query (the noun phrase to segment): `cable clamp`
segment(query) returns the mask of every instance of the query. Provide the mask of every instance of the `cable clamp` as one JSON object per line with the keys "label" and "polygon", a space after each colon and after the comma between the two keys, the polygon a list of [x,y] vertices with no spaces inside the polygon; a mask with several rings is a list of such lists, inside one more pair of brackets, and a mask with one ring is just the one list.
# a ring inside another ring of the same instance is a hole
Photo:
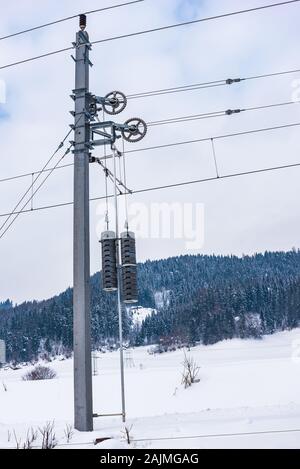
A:
{"label": "cable clamp", "polygon": [[233,109],[229,109],[225,111],[226,116],[227,115],[230,115],[240,113],[243,111],[241,109],[237,109],[231,110]]}
{"label": "cable clamp", "polygon": [[241,82],[241,78],[237,78],[233,79],[230,78],[226,80],[226,84],[228,85],[232,85],[230,84]]}

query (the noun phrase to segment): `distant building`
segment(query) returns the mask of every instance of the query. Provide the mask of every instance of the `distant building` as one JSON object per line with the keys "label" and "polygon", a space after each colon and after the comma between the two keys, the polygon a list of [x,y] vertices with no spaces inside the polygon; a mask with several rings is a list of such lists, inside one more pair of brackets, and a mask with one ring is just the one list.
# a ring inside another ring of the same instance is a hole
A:
{"label": "distant building", "polygon": [[0,339],[0,367],[4,364],[6,363],[6,348],[5,341]]}

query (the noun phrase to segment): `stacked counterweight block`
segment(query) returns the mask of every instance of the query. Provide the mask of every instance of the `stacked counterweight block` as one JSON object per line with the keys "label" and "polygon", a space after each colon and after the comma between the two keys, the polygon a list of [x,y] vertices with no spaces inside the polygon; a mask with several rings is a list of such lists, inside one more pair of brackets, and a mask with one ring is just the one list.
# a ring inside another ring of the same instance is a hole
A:
{"label": "stacked counterweight block", "polygon": [[122,274],[122,295],[124,303],[130,304],[138,302],[137,279],[136,250],[136,243],[134,233],[129,231],[121,233],[121,252]]}
{"label": "stacked counterweight block", "polygon": [[[130,231],[125,231],[120,235],[121,255],[121,276],[120,274],[122,299],[126,305],[138,302],[137,276],[136,249],[136,242],[134,233]],[[118,290],[117,253],[117,241],[115,233],[116,232],[110,231],[103,232],[101,237],[102,251],[102,282],[103,290],[107,292],[112,292]]]}
{"label": "stacked counterweight block", "polygon": [[118,287],[117,270],[116,245],[116,237],[115,232],[111,231],[104,231],[101,236],[102,252],[102,282],[103,290],[107,292],[111,292],[116,291]]}

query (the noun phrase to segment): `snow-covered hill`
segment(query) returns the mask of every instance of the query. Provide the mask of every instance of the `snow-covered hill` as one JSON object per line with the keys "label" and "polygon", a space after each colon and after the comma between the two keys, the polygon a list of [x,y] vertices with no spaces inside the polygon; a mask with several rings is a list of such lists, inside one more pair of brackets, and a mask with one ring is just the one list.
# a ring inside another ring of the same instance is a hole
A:
{"label": "snow-covered hill", "polygon": [[[235,340],[218,343],[212,346],[199,346],[186,353],[195,358],[200,367],[200,382],[185,390],[181,384],[181,375],[184,350],[154,356],[148,354],[146,347],[133,349],[130,365],[126,369],[126,394],[128,426],[132,426],[133,447],[154,448],[218,448],[223,447],[300,448],[300,329],[265,337],[261,340]],[[49,365],[57,371],[57,378],[49,381],[26,382],[21,379],[28,368],[0,371],[0,447],[16,447],[14,432],[23,442],[28,429],[44,425],[46,421],[55,421],[55,432],[60,447],[93,447],[93,439],[101,437],[113,438],[95,446],[101,448],[118,448],[126,446],[122,434],[124,427],[119,418],[95,418],[93,434],[75,432],[68,446],[64,432],[67,423],[73,423],[73,400],[72,359],[62,361],[56,360]],[[94,387],[94,411],[99,414],[120,412],[119,359],[118,352],[101,354],[98,363],[98,375],[93,377]]]}
{"label": "snow-covered hill", "polygon": [[145,308],[141,306],[136,306],[138,307],[131,307],[129,311],[129,313],[131,316],[133,323],[133,325],[137,326],[141,326],[144,320],[149,316],[151,316],[151,314],[156,312],[156,310],[151,308]]}

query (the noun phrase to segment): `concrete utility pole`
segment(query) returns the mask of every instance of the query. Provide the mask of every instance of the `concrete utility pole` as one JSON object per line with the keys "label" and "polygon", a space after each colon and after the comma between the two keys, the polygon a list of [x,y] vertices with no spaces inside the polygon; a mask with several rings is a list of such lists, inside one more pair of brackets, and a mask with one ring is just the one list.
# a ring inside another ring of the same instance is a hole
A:
{"label": "concrete utility pole", "polygon": [[88,108],[89,76],[89,52],[90,48],[89,37],[85,30],[86,18],[81,14],[80,21],[80,30],[76,36],[76,65],[75,88],[74,92],[75,102],[74,177],[74,274],[73,309],[74,321],[73,325],[74,343],[74,396],[75,416],[74,427],[80,431],[93,431],[92,379],[91,352],[90,290],[90,260],[89,197],[89,158],[90,124],[87,112]]}
{"label": "concrete utility pole", "polygon": [[[147,132],[147,125],[141,118],[130,118],[123,124],[119,124],[110,120],[101,122],[98,118],[98,111],[103,110],[110,115],[116,115],[123,111],[128,103],[126,97],[122,92],[112,91],[103,97],[92,94],[89,90],[89,68],[92,64],[89,59],[89,53],[91,46],[86,30],[86,15],[80,15],[80,30],[77,34],[75,43],[76,55],[74,59],[76,65],[75,82],[75,88],[72,96],[75,100],[74,125],[74,218],[74,250],[73,333],[74,361],[74,428],[80,431],[93,431],[93,416],[101,416],[93,413],[92,390],[91,324],[90,301],[90,237],[89,214],[89,163],[98,160],[89,153],[96,146],[110,145],[113,151],[116,215],[118,206],[117,200],[116,153],[115,141],[122,135],[127,142],[137,142],[144,138]],[[126,417],[125,408],[123,351],[122,318],[122,310],[120,290],[121,278],[119,255],[119,239],[118,220],[116,217],[117,258],[119,282],[118,297],[119,329],[121,373],[122,403],[122,416],[124,422]]]}

